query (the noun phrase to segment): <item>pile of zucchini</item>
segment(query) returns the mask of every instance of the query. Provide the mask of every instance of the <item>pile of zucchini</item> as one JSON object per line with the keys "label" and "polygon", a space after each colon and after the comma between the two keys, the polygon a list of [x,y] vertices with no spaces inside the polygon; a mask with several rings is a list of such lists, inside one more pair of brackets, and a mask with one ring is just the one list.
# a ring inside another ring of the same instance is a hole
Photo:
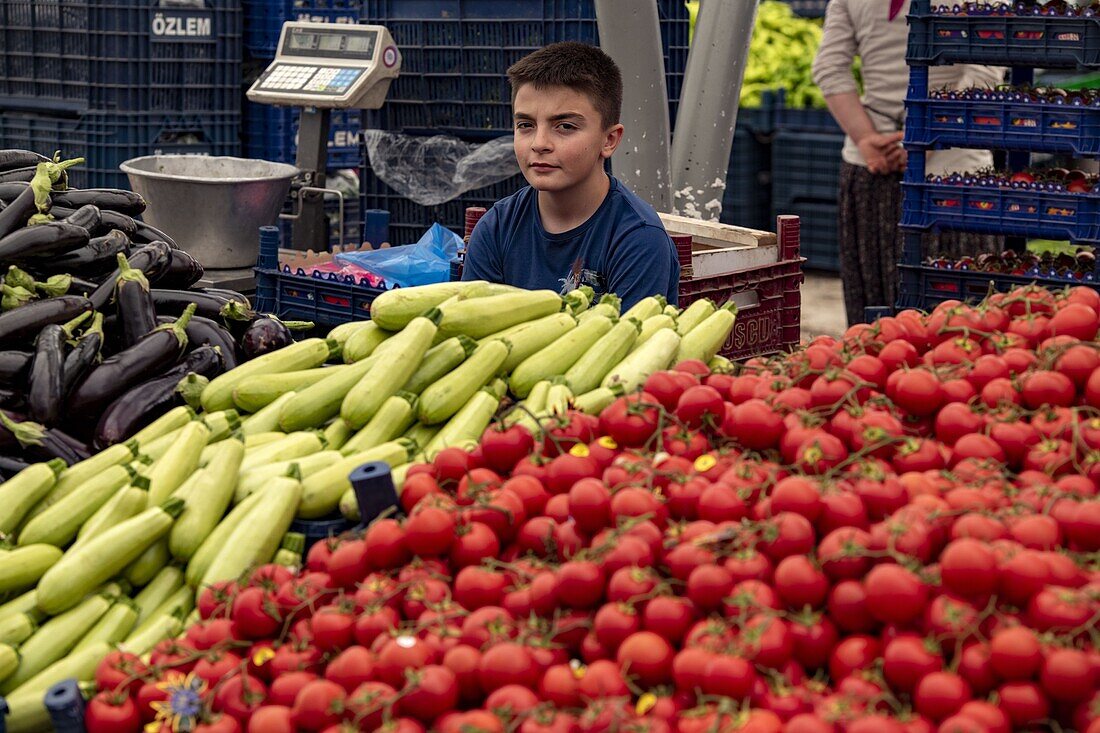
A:
{"label": "pile of zucchini", "polygon": [[[592,291],[585,287],[565,295],[464,281],[389,291],[374,302],[371,321],[342,324],[323,338],[305,338],[204,379],[190,374],[190,402],[172,407],[128,438],[70,466],[58,458],[34,463],[0,485],[0,536],[10,549],[0,549],[0,644],[0,691],[11,708],[8,730],[28,729],[43,717],[42,694],[52,684],[67,677],[87,681],[112,644],[143,655],[161,640],[179,635],[194,618],[195,590],[269,562],[300,564],[304,538],[288,530],[295,519],[358,515],[348,473],[370,460],[390,463],[399,486],[410,464],[451,446],[472,447],[495,417],[539,429],[540,421],[570,407],[596,414],[620,395],[640,388],[649,374],[685,359],[700,359],[718,368],[730,366],[717,354],[731,333],[736,309],[700,299],[681,311],[652,296],[622,313],[615,295],[591,305]],[[170,325],[136,337],[135,346],[173,355],[156,362],[162,370],[193,366],[207,345],[181,356],[194,305],[190,303]],[[83,409],[100,410],[111,387],[93,371],[74,391]],[[142,281],[120,265],[117,304],[129,303],[131,283]]]}
{"label": "pile of zucchini", "polygon": [[[563,297],[549,291],[529,291],[483,282],[455,282],[389,291],[372,303],[372,320],[339,325],[324,339],[308,339],[261,357],[210,380],[199,400],[207,415],[233,409],[242,419],[241,434],[256,447],[253,461],[246,458],[233,497],[240,502],[271,479],[293,472],[303,484],[297,515],[306,519],[325,517],[339,509],[350,519],[358,515],[347,474],[357,466],[376,459],[393,465],[398,484],[411,462],[431,458],[441,449],[453,446],[472,447],[492,420],[511,407],[503,419],[538,430],[539,422],[572,406],[596,415],[619,395],[638,389],[649,374],[685,359],[700,359],[721,368],[719,352],[732,331],[736,307],[698,300],[682,311],[655,297],[646,298],[621,314],[619,298],[609,294],[593,305],[591,288],[581,288]],[[158,440],[171,444],[187,426],[174,428]]]}
{"label": "pile of zucchini", "polygon": [[288,325],[256,314],[245,297],[235,292],[193,287],[204,274],[201,264],[177,247],[168,235],[135,218],[145,210],[145,201],[135,192],[110,189],[69,189],[66,170],[81,160],[57,161],[26,150],[0,150],[0,475],[10,476],[33,461],[60,458],[70,464],[89,457],[91,452],[125,440],[149,422],[200,393],[204,382],[250,357],[287,345],[293,341]]}

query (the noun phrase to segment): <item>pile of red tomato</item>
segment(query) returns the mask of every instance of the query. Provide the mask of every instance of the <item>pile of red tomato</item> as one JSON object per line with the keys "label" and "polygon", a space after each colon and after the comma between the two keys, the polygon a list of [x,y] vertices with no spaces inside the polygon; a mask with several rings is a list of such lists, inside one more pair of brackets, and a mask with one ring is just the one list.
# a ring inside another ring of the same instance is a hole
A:
{"label": "pile of red tomato", "polygon": [[118,653],[100,665],[100,694],[89,704],[89,730],[139,730],[172,673],[189,673],[194,733],[382,730],[395,733],[627,733],[1008,733],[1012,731],[1100,731],[1100,354],[1096,340],[1100,296],[1085,287],[1058,293],[1026,287],[974,307],[948,302],[926,315],[910,312],[850,329],[842,339],[819,338],[795,354],[742,364],[737,375],[713,374],[689,361],[649,378],[642,393],[621,398],[597,417],[566,413],[537,440],[522,427],[490,428],[472,455],[453,448],[409,472],[400,500],[406,518],[380,518],[362,533],[313,546],[301,573],[264,566],[240,582],[204,589],[197,604],[203,618],[179,640],[161,643],[147,664]]}

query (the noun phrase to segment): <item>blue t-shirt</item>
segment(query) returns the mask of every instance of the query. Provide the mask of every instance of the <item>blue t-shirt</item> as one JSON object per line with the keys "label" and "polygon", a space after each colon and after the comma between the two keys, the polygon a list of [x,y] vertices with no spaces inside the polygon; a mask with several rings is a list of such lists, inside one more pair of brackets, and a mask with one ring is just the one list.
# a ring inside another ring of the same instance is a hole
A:
{"label": "blue t-shirt", "polygon": [[679,265],[674,247],[655,210],[610,175],[610,188],[602,204],[588,220],[574,229],[560,233],[549,233],[543,228],[538,208],[537,191],[529,186],[498,202],[484,215],[472,232],[466,254],[463,275],[464,280],[483,280],[531,289],[549,289],[563,294],[582,285],[589,285],[599,295],[612,292],[621,298],[624,312],[643,297],[662,294],[670,304],[677,304]]}

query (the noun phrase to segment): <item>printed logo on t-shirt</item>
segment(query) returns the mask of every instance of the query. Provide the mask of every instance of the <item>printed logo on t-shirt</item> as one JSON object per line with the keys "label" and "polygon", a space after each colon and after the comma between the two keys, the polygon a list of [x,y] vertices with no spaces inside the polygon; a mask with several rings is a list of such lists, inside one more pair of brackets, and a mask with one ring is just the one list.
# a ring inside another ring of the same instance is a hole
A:
{"label": "printed logo on t-shirt", "polygon": [[603,293],[606,286],[606,277],[597,271],[584,268],[582,260],[578,259],[574,263],[568,275],[558,281],[564,283],[561,291],[563,295],[584,285],[588,285],[597,293]]}

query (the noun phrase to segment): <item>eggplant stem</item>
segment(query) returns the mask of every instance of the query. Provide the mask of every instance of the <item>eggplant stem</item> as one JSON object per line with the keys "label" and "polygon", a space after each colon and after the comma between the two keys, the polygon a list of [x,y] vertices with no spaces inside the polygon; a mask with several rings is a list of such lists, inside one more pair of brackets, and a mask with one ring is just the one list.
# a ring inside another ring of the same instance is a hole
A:
{"label": "eggplant stem", "polygon": [[[70,321],[62,325],[62,327],[68,337],[71,338],[74,331],[80,324],[93,314],[93,311],[85,311]],[[95,316],[101,318],[101,314],[96,313]]]}
{"label": "eggplant stem", "polygon": [[0,425],[11,433],[22,447],[35,446],[41,446],[46,436],[46,429],[43,425],[29,421],[18,422],[12,419],[5,413],[0,410]]}
{"label": "eggplant stem", "polygon": [[177,320],[172,324],[168,326],[175,334],[180,343],[185,346],[188,342],[185,329],[197,309],[197,305],[191,302],[184,310]]}
{"label": "eggplant stem", "polygon": [[235,300],[231,300],[220,309],[220,315],[226,319],[242,321],[250,321],[254,316],[253,311],[245,304]]}
{"label": "eggplant stem", "polygon": [[192,408],[197,410],[201,404],[201,395],[206,386],[209,382],[209,379],[194,372],[190,372],[184,377],[180,381],[177,385],[175,391],[179,393],[187,405]]}

